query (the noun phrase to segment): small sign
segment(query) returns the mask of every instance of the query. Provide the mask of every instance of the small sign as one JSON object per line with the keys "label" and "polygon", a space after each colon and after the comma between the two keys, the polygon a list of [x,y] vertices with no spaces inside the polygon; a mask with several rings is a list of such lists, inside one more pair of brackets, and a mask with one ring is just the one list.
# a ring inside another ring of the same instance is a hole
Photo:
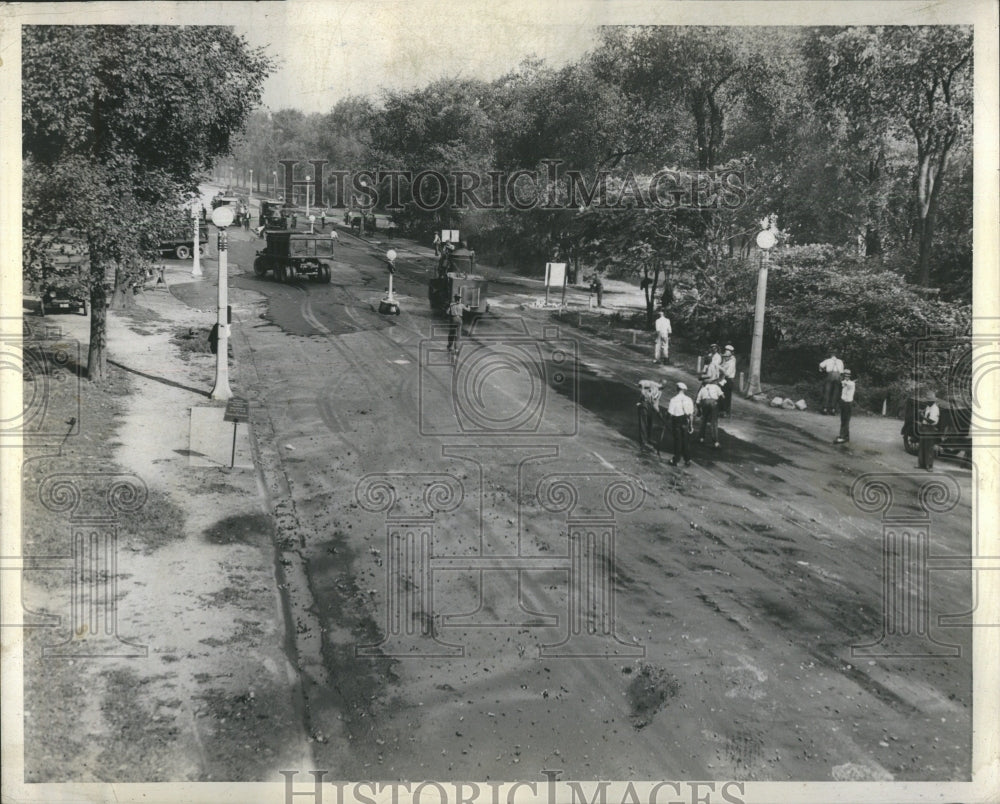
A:
{"label": "small sign", "polygon": [[224,421],[237,423],[249,421],[249,400],[237,397],[232,397],[227,403],[224,416]]}
{"label": "small sign", "polygon": [[443,243],[460,243],[460,230],[455,230],[443,229],[441,232],[441,239]]}
{"label": "small sign", "polygon": [[565,284],[566,278],[566,263],[551,263],[546,263],[546,277],[545,281],[546,287],[561,287]]}

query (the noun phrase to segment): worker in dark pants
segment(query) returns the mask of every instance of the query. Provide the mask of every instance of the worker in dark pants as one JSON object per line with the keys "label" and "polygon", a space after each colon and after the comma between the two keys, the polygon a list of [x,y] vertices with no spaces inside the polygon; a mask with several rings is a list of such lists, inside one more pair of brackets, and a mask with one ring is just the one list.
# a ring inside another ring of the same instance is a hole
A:
{"label": "worker in dark pants", "polygon": [[[638,384],[640,388],[641,397],[637,405],[640,447],[641,451],[648,451],[651,446],[656,447],[665,425],[663,418],[663,412],[659,405],[665,381],[649,380],[640,380]],[[661,425],[661,433],[659,437],[654,437],[655,424]]]}
{"label": "worker in dark pants", "polygon": [[839,406],[841,423],[839,434],[834,443],[838,444],[850,442],[850,423],[856,384],[849,369],[844,369],[840,375],[840,395]]}
{"label": "worker in dark pants", "polygon": [[699,432],[699,443],[705,443],[706,431],[714,449],[720,446],[718,436],[718,406],[723,394],[716,381],[716,377],[711,372],[707,371],[701,377],[702,386],[698,393],[695,402],[702,420]]}
{"label": "worker in dark pants", "polygon": [[733,345],[725,345],[724,352],[719,368],[721,384],[724,396],[719,408],[719,418],[731,416],[732,399],[736,378],[737,365]]}
{"label": "worker in dark pants", "polygon": [[940,418],[940,409],[936,402],[936,395],[932,392],[928,392],[925,398],[925,404],[919,415],[917,426],[917,430],[919,438],[918,467],[929,471],[933,470],[938,434],[938,426]]}
{"label": "worker in dark pants", "polygon": [[669,400],[667,412],[670,419],[674,451],[674,455],[669,464],[676,466],[682,457],[686,466],[691,466],[689,444],[690,437],[693,432],[694,402],[686,393],[687,387],[685,383],[677,382],[677,394]]}
{"label": "worker in dark pants", "polygon": [[451,303],[448,308],[449,325],[447,346],[453,360],[457,358],[460,347],[462,332],[463,317],[468,308],[461,301],[461,295],[455,294]]}

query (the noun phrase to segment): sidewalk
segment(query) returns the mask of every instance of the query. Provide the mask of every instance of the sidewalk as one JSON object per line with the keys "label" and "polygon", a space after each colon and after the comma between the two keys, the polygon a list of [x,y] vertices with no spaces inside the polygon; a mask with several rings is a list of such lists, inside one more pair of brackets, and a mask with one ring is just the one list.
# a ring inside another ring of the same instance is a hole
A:
{"label": "sidewalk", "polygon": [[[95,756],[66,741],[41,741],[44,759],[38,759],[27,739],[28,780],[42,781],[54,774],[91,782],[273,780],[281,768],[309,767],[311,758],[293,655],[286,654],[289,627],[281,601],[280,570],[275,567],[274,524],[254,464],[246,423],[239,426],[235,469],[230,469],[234,425],[220,422],[225,404],[207,399],[214,379],[215,355],[193,351],[182,357],[174,336],[208,329],[215,315],[188,308],[163,287],[143,293],[136,313],[108,311],[108,357],[127,374],[129,390],[120,400],[123,408],[112,442],[75,445],[92,451],[93,472],[133,473],[148,489],[149,500],[136,516],[147,532],[126,533],[121,523],[117,564],[116,629],[121,638],[144,648],[145,655],[131,658],[96,657],[67,663],[26,656],[26,702],[46,718],[45,731],[100,735],[104,753]],[[82,342],[85,357],[90,318],[62,315],[46,319]],[[69,612],[65,585],[45,589],[45,609]],[[167,285],[191,281],[190,268],[173,263],[166,270]],[[81,682],[89,694],[67,698],[62,691]],[[241,381],[240,367],[231,364],[231,385],[238,392]],[[202,281],[210,283],[214,261]]]}

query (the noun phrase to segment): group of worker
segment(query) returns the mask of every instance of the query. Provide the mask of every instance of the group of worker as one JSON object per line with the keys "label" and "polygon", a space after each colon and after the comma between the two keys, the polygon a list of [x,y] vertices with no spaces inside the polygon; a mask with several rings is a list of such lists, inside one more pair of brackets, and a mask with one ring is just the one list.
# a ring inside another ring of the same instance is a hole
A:
{"label": "group of worker", "polygon": [[[711,443],[714,450],[720,447],[718,422],[720,417],[731,417],[732,394],[736,378],[736,362],[734,346],[727,344],[720,353],[718,344],[712,343],[703,363],[703,368],[700,378],[701,387],[694,399],[688,396],[688,385],[683,381],[675,383],[676,393],[668,400],[665,411],[660,405],[666,380],[639,380],[640,399],[637,404],[641,451],[658,450],[663,437],[670,429],[673,446],[673,457],[669,463],[676,467],[683,459],[685,466],[690,465],[690,441],[694,434],[694,423],[696,411],[701,420],[698,436],[699,443]],[[673,327],[662,308],[655,323],[654,364],[669,365],[669,340]],[[657,422],[661,425],[660,433],[654,443],[654,429]]]}

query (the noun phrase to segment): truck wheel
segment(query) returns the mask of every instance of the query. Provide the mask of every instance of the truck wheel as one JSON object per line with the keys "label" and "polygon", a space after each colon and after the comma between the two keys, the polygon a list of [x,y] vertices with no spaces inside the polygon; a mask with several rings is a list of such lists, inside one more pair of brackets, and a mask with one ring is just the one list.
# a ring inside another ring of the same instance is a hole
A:
{"label": "truck wheel", "polygon": [[296,277],[296,271],[294,265],[288,265],[285,270],[285,282],[291,283],[295,281]]}
{"label": "truck wheel", "polygon": [[263,257],[259,257],[254,260],[253,269],[256,276],[261,277],[265,276],[268,269],[267,262]]}
{"label": "truck wheel", "polygon": [[911,455],[916,455],[919,450],[919,439],[913,437],[908,435],[904,435],[903,440],[904,450]]}
{"label": "truck wheel", "polygon": [[328,285],[331,282],[332,274],[331,266],[323,265],[320,270],[320,281]]}
{"label": "truck wheel", "polygon": [[274,274],[275,280],[279,282],[283,282],[287,281],[286,276],[286,271],[284,265],[279,264],[274,270]]}
{"label": "truck wheel", "polygon": [[180,260],[184,260],[188,259],[191,255],[191,249],[187,245],[178,245],[175,249],[175,254],[176,258]]}

